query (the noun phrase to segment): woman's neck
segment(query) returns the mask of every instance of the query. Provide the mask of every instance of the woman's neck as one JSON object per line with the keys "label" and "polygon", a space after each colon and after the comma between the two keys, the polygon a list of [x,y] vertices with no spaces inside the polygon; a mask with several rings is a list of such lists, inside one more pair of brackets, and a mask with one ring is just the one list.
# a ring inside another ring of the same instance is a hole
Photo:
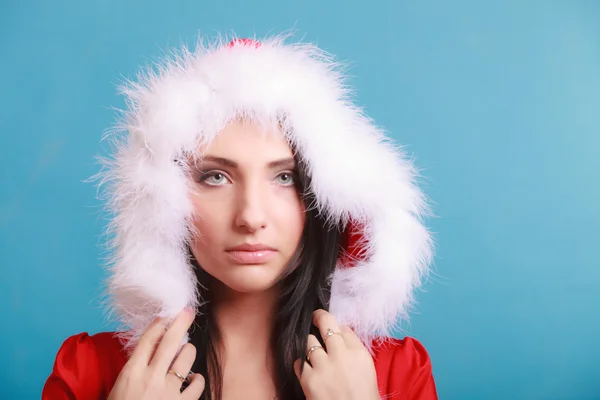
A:
{"label": "woman's neck", "polygon": [[242,362],[253,360],[268,359],[272,357],[270,345],[278,298],[278,288],[274,287],[267,291],[259,293],[243,293],[234,291],[220,283],[216,283],[212,288],[213,293],[211,305],[216,324],[221,336],[223,348],[227,359]]}
{"label": "woman's neck", "polygon": [[278,298],[278,288],[273,288],[269,291],[258,293],[242,293],[234,291],[217,282],[217,287],[212,286],[211,306],[216,324],[221,337],[221,342],[223,377],[223,398],[238,399],[263,399],[276,397],[275,374],[275,360],[271,347],[271,339]]}

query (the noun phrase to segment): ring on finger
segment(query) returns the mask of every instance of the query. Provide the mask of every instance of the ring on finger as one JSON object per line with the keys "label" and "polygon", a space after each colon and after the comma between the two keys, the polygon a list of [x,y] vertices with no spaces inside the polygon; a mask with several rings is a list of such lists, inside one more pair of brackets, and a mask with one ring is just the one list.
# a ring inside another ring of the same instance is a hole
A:
{"label": "ring on finger", "polygon": [[175,375],[178,379],[179,378],[182,383],[186,381],[188,379],[172,369],[169,369],[168,373]]}
{"label": "ring on finger", "polygon": [[330,328],[329,328],[326,333],[324,337],[323,338],[324,343],[329,337],[334,335],[335,334],[342,336],[341,333],[342,332],[334,331]]}
{"label": "ring on finger", "polygon": [[318,344],[310,347],[309,351],[307,353],[306,357],[308,362],[310,362],[310,356],[312,352],[318,349],[323,349],[323,346],[319,344]]}

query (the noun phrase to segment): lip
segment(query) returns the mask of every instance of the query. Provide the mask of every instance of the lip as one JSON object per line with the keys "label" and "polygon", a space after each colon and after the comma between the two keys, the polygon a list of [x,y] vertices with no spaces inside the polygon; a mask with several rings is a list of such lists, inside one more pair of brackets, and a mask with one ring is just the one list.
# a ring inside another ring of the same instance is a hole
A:
{"label": "lip", "polygon": [[261,244],[244,244],[233,247],[226,250],[226,253],[232,261],[238,264],[245,265],[252,265],[263,264],[269,261],[276,255],[277,251],[271,247]]}
{"label": "lip", "polygon": [[229,248],[225,251],[231,252],[232,251],[244,251],[248,252],[269,251],[277,251],[273,248],[262,244],[252,244],[246,243],[241,245]]}

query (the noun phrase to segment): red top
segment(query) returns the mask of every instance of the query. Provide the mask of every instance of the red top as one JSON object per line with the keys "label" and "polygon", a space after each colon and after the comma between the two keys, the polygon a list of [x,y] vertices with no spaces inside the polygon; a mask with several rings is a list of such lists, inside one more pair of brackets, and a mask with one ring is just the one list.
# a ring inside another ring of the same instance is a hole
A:
{"label": "red top", "polygon": [[[112,332],[103,332],[91,336],[86,333],[82,333],[69,337],[59,349],[52,372],[46,382],[42,392],[42,400],[81,400],[106,399],[127,359],[127,355],[123,350],[121,344]],[[374,359],[379,390],[383,398],[397,400],[437,400],[437,395],[430,360],[424,346],[413,338],[397,339],[374,348]]]}

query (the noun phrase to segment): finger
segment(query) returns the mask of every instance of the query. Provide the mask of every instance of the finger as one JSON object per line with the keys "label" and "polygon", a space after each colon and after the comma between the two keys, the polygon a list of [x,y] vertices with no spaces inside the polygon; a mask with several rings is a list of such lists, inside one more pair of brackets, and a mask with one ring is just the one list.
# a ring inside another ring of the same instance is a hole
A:
{"label": "finger", "polygon": [[194,374],[190,376],[190,383],[186,389],[181,393],[181,400],[198,400],[201,396],[204,390],[205,386],[205,378],[200,374]]}
{"label": "finger", "polygon": [[312,346],[316,346],[321,345],[318,339],[313,335],[311,334],[308,336],[306,353],[307,355],[307,360],[313,368],[315,368],[320,365],[326,362],[328,357],[326,352],[324,348],[322,347],[317,348],[311,351]]}
{"label": "finger", "polygon": [[302,375],[301,366],[302,361],[301,359],[297,359],[294,363],[294,371],[299,381],[300,380],[302,379]]}
{"label": "finger", "polygon": [[138,343],[132,353],[129,362],[135,365],[139,364],[144,366],[144,368],[148,365],[152,357],[155,348],[160,339],[164,334],[166,330],[166,323],[160,318],[156,318],[149,326],[139,339]]}
{"label": "finger", "polygon": [[160,374],[166,374],[169,367],[174,359],[187,331],[193,322],[195,315],[194,311],[186,308],[176,316],[171,325],[167,330],[160,342],[152,360],[150,363],[150,367]]}
{"label": "finger", "polygon": [[[322,309],[319,309],[313,312],[313,323],[319,330],[328,354],[334,356],[344,349],[346,347],[344,339],[340,332],[339,326],[334,316],[330,313]],[[330,329],[334,334],[328,334]]]}
{"label": "finger", "polygon": [[297,377],[301,384],[302,385],[307,376],[309,376],[312,371],[312,367],[309,363],[305,361],[303,363],[302,359],[297,359],[294,363],[294,370]]}
{"label": "finger", "polygon": [[340,331],[348,348],[354,348],[365,347],[362,341],[358,336],[350,327],[343,325],[340,327]]}
{"label": "finger", "polygon": [[[195,360],[196,354],[196,347],[189,343],[186,343],[182,348],[179,354],[173,363],[169,371],[175,371],[186,379],[190,370]],[[165,378],[167,380],[166,385],[170,388],[179,390],[183,384],[180,378],[176,375],[170,372],[168,372]]]}

